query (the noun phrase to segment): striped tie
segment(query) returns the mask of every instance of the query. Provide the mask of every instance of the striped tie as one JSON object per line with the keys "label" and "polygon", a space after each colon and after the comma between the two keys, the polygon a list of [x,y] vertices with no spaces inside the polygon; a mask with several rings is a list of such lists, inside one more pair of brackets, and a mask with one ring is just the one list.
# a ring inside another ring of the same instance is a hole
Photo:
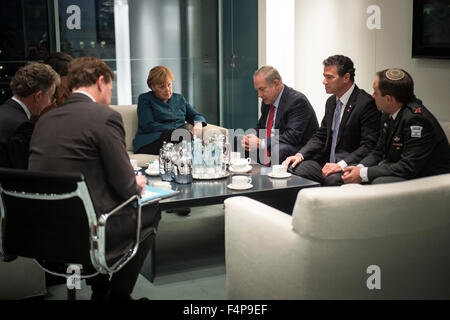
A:
{"label": "striped tie", "polygon": [[330,163],[336,163],[335,152],[335,151],[337,140],[339,129],[341,115],[342,103],[340,99],[338,99],[334,115],[334,126],[332,138],[332,143],[330,153]]}

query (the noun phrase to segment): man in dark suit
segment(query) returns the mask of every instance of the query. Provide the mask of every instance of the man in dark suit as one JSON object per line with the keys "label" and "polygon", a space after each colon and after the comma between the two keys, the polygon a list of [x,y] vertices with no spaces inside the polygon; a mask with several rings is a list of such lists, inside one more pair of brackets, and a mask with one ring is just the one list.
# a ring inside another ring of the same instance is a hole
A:
{"label": "man in dark suit", "polygon": [[[101,59],[90,57],[74,59],[69,65],[68,84],[73,92],[69,99],[59,107],[48,112],[38,121],[31,140],[30,147],[29,169],[38,171],[67,172],[80,172],[84,175],[97,216],[107,212],[134,194],[139,194],[146,184],[146,179],[142,176],[136,176],[130,162],[125,145],[125,132],[120,114],[109,107],[111,97],[113,73]],[[131,294],[143,263],[153,241],[153,236],[149,235],[152,226],[156,226],[160,218],[160,212],[158,205],[143,207],[141,241],[138,251],[133,259],[112,277],[110,282],[108,276],[102,275],[88,280],[93,292],[92,299],[131,299]],[[116,217],[108,221],[106,236],[107,255],[112,255],[117,252],[126,252],[130,243],[121,240],[125,236],[134,234],[135,222],[133,216],[133,208],[125,208]]]}
{"label": "man in dark suit", "polygon": [[[269,155],[272,160],[272,164],[279,164],[288,156],[295,152],[305,144],[318,128],[318,122],[314,110],[305,95],[283,84],[282,79],[278,71],[274,68],[270,66],[264,66],[255,72],[254,77],[254,86],[258,93],[258,97],[262,99],[261,116],[257,124],[256,128],[257,135],[248,135],[243,138],[242,145],[246,151],[263,150],[266,154],[264,162],[266,165],[270,162]],[[260,129],[262,133],[261,137]]]}
{"label": "man in dark suit", "polygon": [[52,103],[56,87],[60,81],[58,74],[48,65],[34,62],[25,65],[18,70],[11,81],[10,85],[13,93],[13,97],[0,106],[0,167],[23,169],[27,169],[28,163],[29,143],[34,126],[30,119],[33,115],[37,116],[46,107]]}
{"label": "man in dark suit", "polygon": [[403,69],[388,69],[378,72],[373,85],[374,91],[373,96],[379,110],[383,112],[381,123],[381,132],[376,148],[360,161],[359,165],[346,168],[343,177],[344,183],[370,183],[375,184],[401,181],[440,174],[450,173],[450,148],[448,140],[437,120],[414,94],[413,78]]}
{"label": "man in dark suit", "polygon": [[289,166],[289,170],[295,174],[319,182],[323,185],[327,186],[344,184],[341,177],[345,168],[349,165],[356,164],[374,148],[378,137],[378,130],[380,119],[380,113],[377,109],[373,98],[367,93],[356,86],[354,82],[355,68],[350,58],[340,55],[336,55],[327,58],[324,62],[324,85],[327,93],[334,94],[326,101],[325,114],[320,127],[315,134],[304,147],[299,150],[296,155],[288,157],[282,164]]}

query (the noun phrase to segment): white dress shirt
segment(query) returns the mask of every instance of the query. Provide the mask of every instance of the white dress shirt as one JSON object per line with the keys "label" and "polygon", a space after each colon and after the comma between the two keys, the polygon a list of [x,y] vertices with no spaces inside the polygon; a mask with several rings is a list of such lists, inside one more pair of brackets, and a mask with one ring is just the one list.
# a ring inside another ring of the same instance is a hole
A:
{"label": "white dress shirt", "polygon": [[31,114],[27,107],[26,106],[23,102],[14,97],[11,98],[11,99],[17,102],[23,109],[26,114],[28,119],[30,120],[31,116]]}

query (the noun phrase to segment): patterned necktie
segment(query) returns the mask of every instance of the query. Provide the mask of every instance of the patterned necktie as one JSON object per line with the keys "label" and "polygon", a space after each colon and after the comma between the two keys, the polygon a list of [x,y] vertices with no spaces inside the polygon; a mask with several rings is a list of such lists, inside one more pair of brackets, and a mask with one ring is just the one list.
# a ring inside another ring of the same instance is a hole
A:
{"label": "patterned necktie", "polygon": [[[266,141],[271,138],[271,131],[273,126],[274,112],[275,108],[274,105],[271,105],[270,108],[269,117],[267,122],[266,131]],[[270,166],[270,155],[268,149],[266,149],[264,163],[265,166]]]}
{"label": "patterned necktie", "polygon": [[334,115],[334,127],[332,135],[332,143],[330,153],[330,163],[336,163],[335,152],[335,151],[337,140],[339,129],[341,115],[342,103],[340,99],[338,99]]}

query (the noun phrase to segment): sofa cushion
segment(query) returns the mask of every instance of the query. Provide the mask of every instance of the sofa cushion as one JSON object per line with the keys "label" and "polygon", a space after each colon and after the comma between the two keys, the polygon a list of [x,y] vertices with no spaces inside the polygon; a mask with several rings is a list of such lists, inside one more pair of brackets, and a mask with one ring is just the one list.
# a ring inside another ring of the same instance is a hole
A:
{"label": "sofa cushion", "polygon": [[450,174],[444,174],[435,176],[400,182],[375,185],[358,185],[352,184],[339,187],[323,187],[302,189],[299,193],[293,212],[293,226],[296,231],[306,236],[324,239],[350,239],[379,237],[394,234],[409,233],[424,229],[430,229],[449,224],[450,202]]}

